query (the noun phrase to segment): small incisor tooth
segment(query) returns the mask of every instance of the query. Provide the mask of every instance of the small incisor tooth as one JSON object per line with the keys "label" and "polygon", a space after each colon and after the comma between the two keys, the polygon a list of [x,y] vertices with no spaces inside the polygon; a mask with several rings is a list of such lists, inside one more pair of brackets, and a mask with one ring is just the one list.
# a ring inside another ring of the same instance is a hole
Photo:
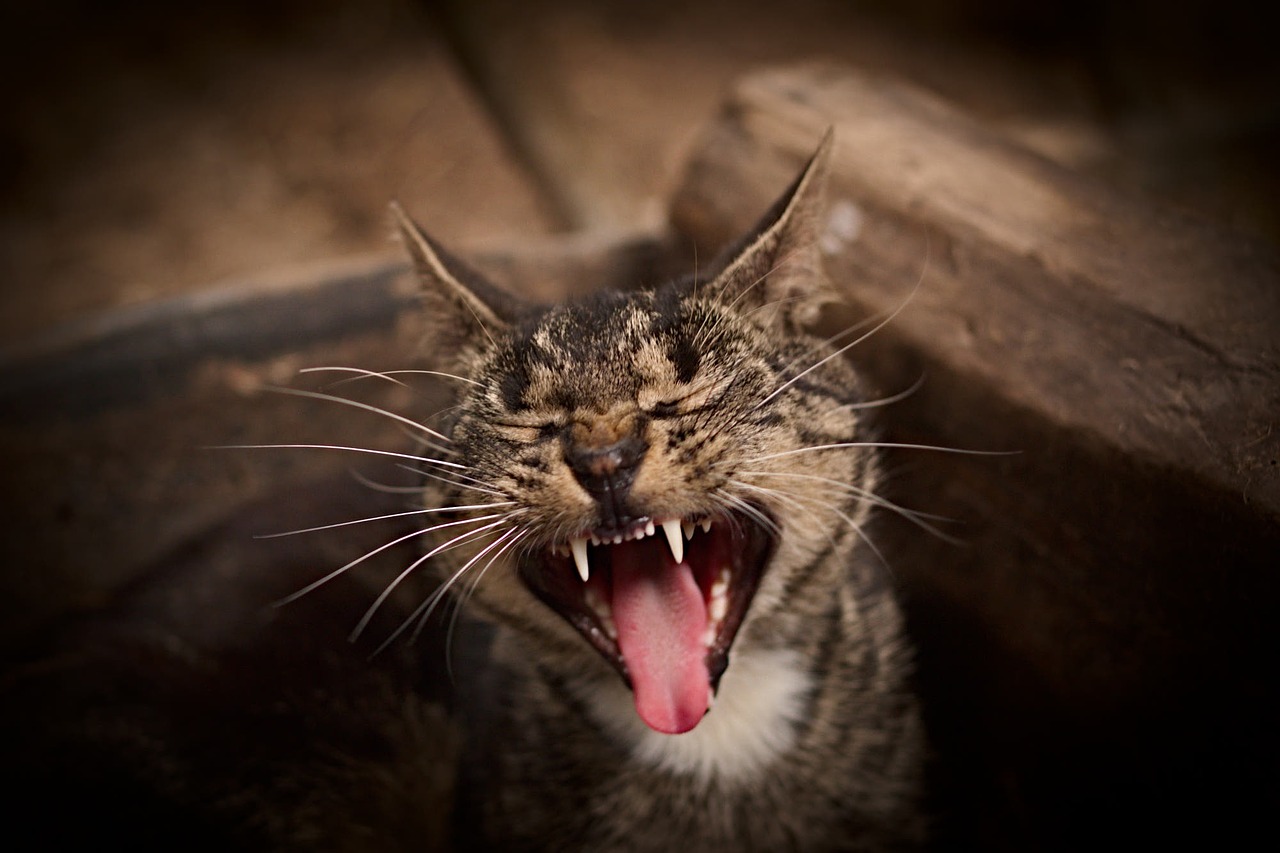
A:
{"label": "small incisor tooth", "polygon": [[672,519],[662,523],[662,527],[676,563],[678,564],[683,562],[684,541],[683,541],[680,521],[676,519]]}
{"label": "small incisor tooth", "polygon": [[687,540],[692,538],[695,528],[695,523],[687,520],[681,522],[681,528],[685,539]]}
{"label": "small incisor tooth", "polygon": [[579,574],[584,583],[589,580],[589,567],[587,553],[587,539],[580,537],[571,540],[570,544],[574,561]]}

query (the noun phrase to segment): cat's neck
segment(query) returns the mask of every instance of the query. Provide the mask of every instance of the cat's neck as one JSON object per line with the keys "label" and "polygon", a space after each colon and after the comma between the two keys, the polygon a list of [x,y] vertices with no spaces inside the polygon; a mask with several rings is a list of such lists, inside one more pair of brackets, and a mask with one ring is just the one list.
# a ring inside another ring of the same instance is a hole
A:
{"label": "cat's neck", "polygon": [[681,735],[666,735],[650,729],[637,716],[630,691],[616,679],[595,683],[585,689],[584,700],[593,719],[627,750],[632,760],[649,768],[692,779],[704,785],[714,780],[727,788],[752,779],[794,746],[800,728],[805,722],[815,677],[804,665],[801,654],[787,650],[758,650],[737,655],[722,680],[712,708],[696,729]]}

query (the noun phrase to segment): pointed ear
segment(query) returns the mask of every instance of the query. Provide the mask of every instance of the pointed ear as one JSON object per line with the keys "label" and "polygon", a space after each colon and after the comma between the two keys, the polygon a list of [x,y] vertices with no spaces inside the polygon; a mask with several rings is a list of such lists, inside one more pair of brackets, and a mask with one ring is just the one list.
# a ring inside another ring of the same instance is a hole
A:
{"label": "pointed ear", "polygon": [[818,243],[825,188],[834,134],[829,127],[811,159],[793,183],[771,207],[753,229],[723,253],[717,264],[721,269],[707,290],[722,301],[768,325],[780,323],[793,332],[816,323],[823,305],[836,299],[823,271]]}
{"label": "pointed ear", "polygon": [[455,357],[460,349],[481,346],[496,339],[524,311],[525,305],[521,300],[492,284],[484,276],[450,253],[423,231],[395,201],[390,208],[401,238],[411,257],[421,285],[421,291],[431,333],[431,347],[437,353]]}

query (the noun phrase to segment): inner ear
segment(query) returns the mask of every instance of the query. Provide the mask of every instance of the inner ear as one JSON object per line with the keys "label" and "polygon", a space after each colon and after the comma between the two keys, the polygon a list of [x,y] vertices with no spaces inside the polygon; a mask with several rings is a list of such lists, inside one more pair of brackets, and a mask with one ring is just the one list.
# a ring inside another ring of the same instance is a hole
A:
{"label": "inner ear", "polygon": [[529,309],[528,303],[495,285],[475,269],[448,251],[424,231],[397,203],[393,202],[390,207],[402,240],[411,257],[420,284],[423,307],[428,329],[428,356],[434,361],[455,364],[465,358],[466,354],[493,344]]}
{"label": "inner ear", "polygon": [[454,319],[467,326],[478,326],[493,337],[507,328],[528,308],[527,303],[492,283],[481,273],[454,255],[426,233],[395,201],[390,207],[402,240],[412,259],[424,296],[441,298],[447,310],[455,315]]}
{"label": "inner ear", "polygon": [[[754,227],[722,254],[715,266],[721,268],[706,291],[743,313],[751,312],[768,322],[770,317],[792,327],[806,326],[815,322],[821,305],[835,298],[823,272],[818,244],[825,191],[834,136],[832,129],[828,129],[811,158],[793,182],[774,203]],[[759,311],[768,306],[773,306],[773,311]]]}

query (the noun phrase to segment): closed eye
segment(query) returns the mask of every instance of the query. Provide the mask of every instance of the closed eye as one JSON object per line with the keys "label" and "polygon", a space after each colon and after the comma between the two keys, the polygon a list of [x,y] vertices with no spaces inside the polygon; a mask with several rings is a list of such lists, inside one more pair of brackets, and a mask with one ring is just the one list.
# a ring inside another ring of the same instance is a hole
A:
{"label": "closed eye", "polygon": [[492,421],[493,428],[501,435],[509,440],[524,443],[530,443],[547,440],[557,437],[563,428],[562,424],[554,420],[538,421],[531,420],[527,421]]}
{"label": "closed eye", "polygon": [[641,402],[649,416],[658,419],[664,419],[698,414],[707,408],[712,396],[721,389],[719,385],[707,383],[690,389],[685,394],[677,391],[677,395],[644,405],[645,401]]}
{"label": "closed eye", "polygon": [[662,401],[655,404],[651,407],[649,413],[651,417],[658,418],[667,418],[676,416],[680,414],[680,400],[674,401]]}

